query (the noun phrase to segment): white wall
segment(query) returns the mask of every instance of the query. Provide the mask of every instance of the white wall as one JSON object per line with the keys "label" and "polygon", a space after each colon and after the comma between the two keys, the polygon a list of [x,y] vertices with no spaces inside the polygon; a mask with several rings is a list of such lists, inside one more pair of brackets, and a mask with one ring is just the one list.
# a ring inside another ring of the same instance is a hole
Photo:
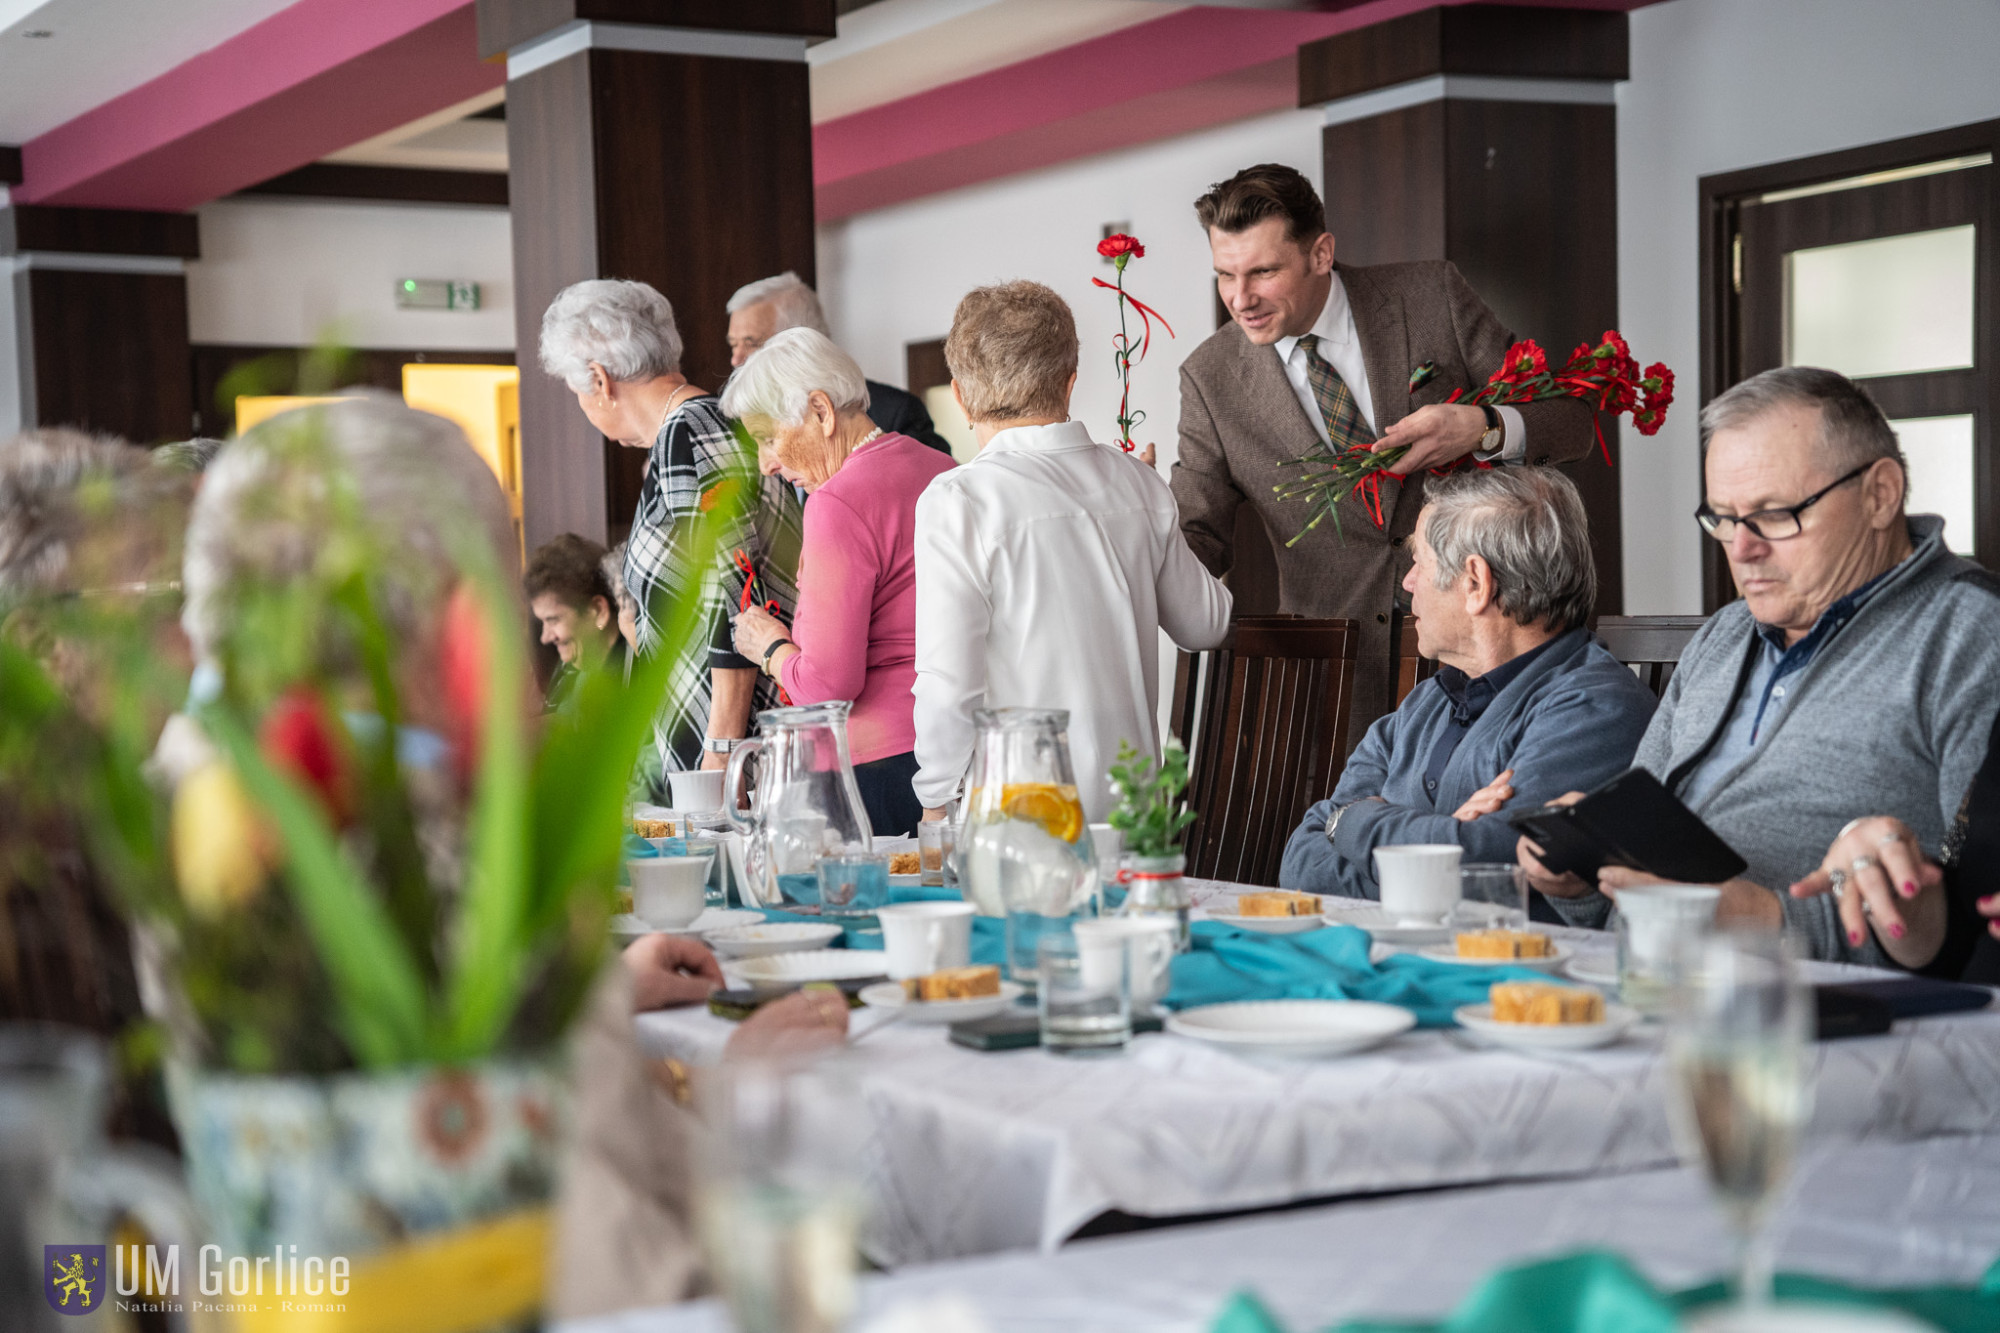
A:
{"label": "white wall", "polygon": [[1631,81],[1619,88],[1619,221],[1621,326],[1640,358],[1664,360],[1678,371],[1683,389],[1662,433],[1648,440],[1626,429],[1622,450],[1626,608],[1633,615],[1699,612],[1699,531],[1690,516],[1699,501],[1696,416],[1699,357],[1697,178],[1822,153],[2000,116],[2000,81],[1993,64],[2000,47],[2000,5],[1990,0],[1926,0],[1920,5],[1877,0],[1671,0],[1631,13]]}
{"label": "white wall", "polygon": [[[351,347],[458,350],[512,350],[514,337],[510,219],[506,210],[465,206],[382,204],[338,201],[236,198],[212,203],[199,210],[202,258],[187,265],[192,342],[304,346],[330,336]],[[399,311],[394,302],[396,282],[407,277],[471,279],[482,284],[479,311]]]}
{"label": "white wall", "polygon": [[1083,353],[1072,411],[1103,442],[1115,438],[1117,394],[1110,339],[1116,331],[1115,297],[1090,285],[1093,276],[1113,280],[1113,270],[1094,253],[1102,224],[1123,221],[1148,250],[1125,271],[1128,290],[1165,316],[1179,334],[1172,340],[1157,332],[1148,359],[1133,369],[1133,403],[1150,415],[1134,437],[1156,441],[1163,473],[1177,455],[1179,362],[1214,330],[1214,288],[1205,237],[1193,217],[1192,202],[1211,184],[1254,162],[1277,161],[1293,165],[1317,183],[1322,171],[1318,112],[1289,110],[1167,141],[935,195],[829,224],[819,232],[819,284],[837,337],[875,380],[903,384],[905,343],[944,336],[959,297],[975,286],[1024,277],[1046,283],[1065,297],[1077,315]]}

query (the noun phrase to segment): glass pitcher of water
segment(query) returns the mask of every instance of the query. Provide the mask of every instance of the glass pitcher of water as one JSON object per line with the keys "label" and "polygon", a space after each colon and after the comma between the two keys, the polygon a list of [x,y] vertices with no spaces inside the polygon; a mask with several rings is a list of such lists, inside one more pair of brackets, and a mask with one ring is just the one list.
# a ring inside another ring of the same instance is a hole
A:
{"label": "glass pitcher of water", "polygon": [[975,710],[976,736],[959,845],[964,858],[964,892],[983,915],[1007,918],[1008,972],[1018,981],[1034,977],[1037,940],[1046,921],[1073,916],[1092,902],[1099,878],[1067,746],[1068,711],[1021,708]]}
{"label": "glass pitcher of water", "polygon": [[853,773],[847,733],[848,701],[834,701],[815,705],[767,710],[757,715],[760,735],[735,747],[723,782],[725,792],[738,791],[746,763],[754,756],[758,766],[749,816],[724,803],[731,822],[746,838],[742,893],[747,906],[818,903],[817,863],[826,854],[872,851],[872,833]]}

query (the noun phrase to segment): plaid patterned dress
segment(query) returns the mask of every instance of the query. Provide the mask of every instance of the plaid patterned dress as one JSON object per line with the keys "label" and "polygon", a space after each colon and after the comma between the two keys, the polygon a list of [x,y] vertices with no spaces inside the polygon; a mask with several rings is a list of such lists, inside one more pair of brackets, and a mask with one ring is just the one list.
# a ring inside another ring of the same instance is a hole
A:
{"label": "plaid patterned dress", "polygon": [[[781,618],[790,624],[796,598],[796,568],[802,533],[802,506],[794,488],[778,477],[759,477],[755,455],[746,452],[733,435],[715,397],[704,394],[682,403],[663,423],[652,448],[628,544],[623,577],[637,605],[637,647],[642,656],[664,651],[674,654],[671,678],[654,728],[655,753],[642,761],[642,784],[654,799],[666,800],[665,772],[698,769],[712,700],[710,671],[715,668],[755,668],[759,665],[733,652],[730,618],[738,606],[745,579],[733,562],[733,552],[741,549],[757,569],[765,597],[779,601]],[[724,538],[719,559],[696,567],[689,549],[703,494],[730,477],[756,488],[759,504]],[[702,604],[701,631],[682,644],[662,644],[663,621],[673,597],[698,584]],[[776,683],[760,675],[752,711],[778,706]]]}

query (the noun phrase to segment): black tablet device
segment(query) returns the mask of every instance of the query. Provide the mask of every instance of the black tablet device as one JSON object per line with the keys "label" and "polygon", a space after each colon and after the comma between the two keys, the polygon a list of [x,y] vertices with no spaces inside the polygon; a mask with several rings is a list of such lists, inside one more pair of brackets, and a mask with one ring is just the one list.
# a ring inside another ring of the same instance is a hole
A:
{"label": "black tablet device", "polygon": [[1570,872],[1594,884],[1597,871],[1604,865],[1628,866],[1679,883],[1714,884],[1742,874],[1748,864],[1648,771],[1634,767],[1568,807],[1551,805],[1507,813],[1507,820],[1544,850],[1543,863],[1554,873]]}

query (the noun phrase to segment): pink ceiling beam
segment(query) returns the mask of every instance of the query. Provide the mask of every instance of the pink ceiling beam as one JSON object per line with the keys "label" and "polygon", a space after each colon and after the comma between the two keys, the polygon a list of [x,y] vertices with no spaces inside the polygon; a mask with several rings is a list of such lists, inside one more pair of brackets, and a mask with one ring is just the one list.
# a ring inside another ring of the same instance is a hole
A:
{"label": "pink ceiling beam", "polygon": [[154,79],[24,144],[24,184],[13,188],[13,198],[30,203],[183,211],[295,168],[503,84],[504,64],[479,60],[472,0],[303,0]]}
{"label": "pink ceiling beam", "polygon": [[[816,210],[822,222],[950,189],[1176,135],[1296,105],[1296,50],[1302,44],[1437,6],[1441,0],[1366,0],[1307,12],[1199,6],[815,126],[814,130]],[[1554,0],[1581,8],[1632,9],[1636,0]]]}

